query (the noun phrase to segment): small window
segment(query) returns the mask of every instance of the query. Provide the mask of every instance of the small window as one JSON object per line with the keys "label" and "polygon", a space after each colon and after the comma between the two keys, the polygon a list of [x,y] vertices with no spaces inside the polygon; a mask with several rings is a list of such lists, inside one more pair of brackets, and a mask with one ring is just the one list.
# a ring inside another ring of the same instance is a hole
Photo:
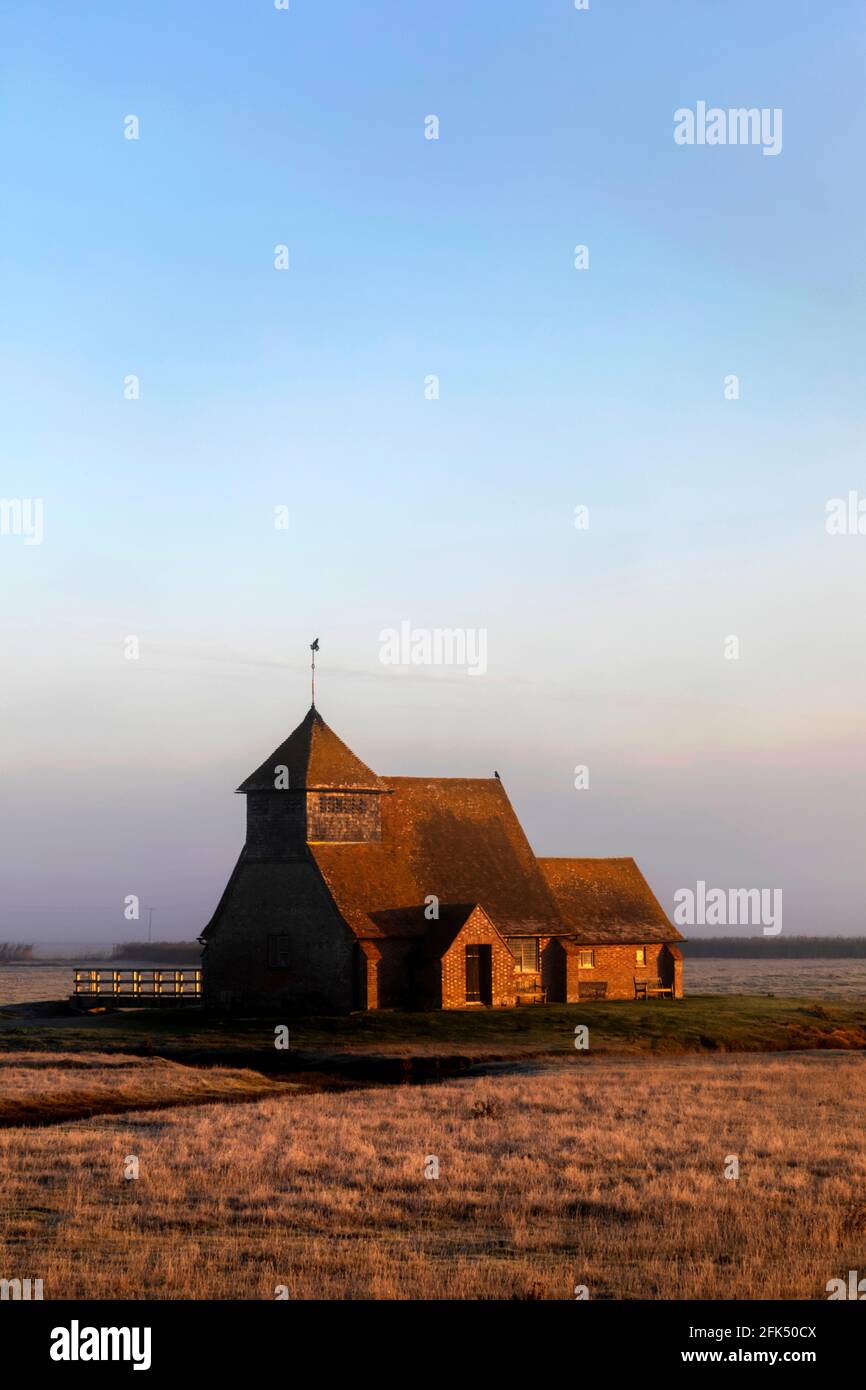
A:
{"label": "small window", "polygon": [[291,939],[287,936],[270,935],[268,939],[268,965],[273,968],[289,968],[291,952]]}
{"label": "small window", "polygon": [[594,950],[589,949],[579,951],[579,968],[584,969],[591,969],[595,967],[594,954]]}
{"label": "small window", "polygon": [[539,938],[507,938],[507,944],[515,960],[515,968],[520,973],[533,973],[539,971]]}
{"label": "small window", "polygon": [[647,949],[644,945],[636,948],[635,958],[637,966],[645,966],[647,963]]}

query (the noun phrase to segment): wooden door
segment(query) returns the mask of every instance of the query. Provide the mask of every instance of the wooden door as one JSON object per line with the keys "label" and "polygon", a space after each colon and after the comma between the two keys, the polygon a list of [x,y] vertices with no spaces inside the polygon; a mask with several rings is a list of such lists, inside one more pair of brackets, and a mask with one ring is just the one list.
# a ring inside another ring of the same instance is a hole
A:
{"label": "wooden door", "polygon": [[466,979],[466,1001],[492,1004],[492,946],[489,944],[467,945],[465,951]]}

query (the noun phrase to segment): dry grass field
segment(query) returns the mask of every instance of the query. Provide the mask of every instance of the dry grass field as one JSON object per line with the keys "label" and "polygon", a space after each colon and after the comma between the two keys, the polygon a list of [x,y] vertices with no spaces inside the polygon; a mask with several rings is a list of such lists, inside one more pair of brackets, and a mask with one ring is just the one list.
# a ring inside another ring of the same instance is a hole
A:
{"label": "dry grass field", "polygon": [[[595,1058],[521,1065],[520,1071],[430,1085],[287,1095],[241,1106],[215,1104],[0,1131],[0,1277],[43,1278],[46,1298],[273,1298],[283,1284],[292,1298],[573,1298],[575,1284],[587,1284],[591,1298],[824,1298],[827,1279],[863,1265],[866,1236],[866,1159],[863,1144],[866,1068],[858,1055]],[[127,1088],[139,1083],[141,1062],[97,1061],[87,1084]],[[0,1073],[7,1096],[35,1084],[40,1060],[5,1057]],[[42,1081],[61,1091],[81,1058],[42,1057]],[[740,1179],[724,1178],[726,1156],[739,1156]],[[124,1180],[124,1160],[139,1157],[139,1180]],[[439,1178],[424,1178],[425,1157],[438,1157]]]}

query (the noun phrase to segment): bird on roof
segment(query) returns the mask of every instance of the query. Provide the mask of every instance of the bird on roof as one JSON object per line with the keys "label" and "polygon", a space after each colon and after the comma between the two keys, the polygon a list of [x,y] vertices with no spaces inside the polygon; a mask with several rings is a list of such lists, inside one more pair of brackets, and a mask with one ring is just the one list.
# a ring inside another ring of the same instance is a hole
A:
{"label": "bird on roof", "polygon": [[499,772],[496,770],[494,770],[494,776],[497,780],[501,780]]}

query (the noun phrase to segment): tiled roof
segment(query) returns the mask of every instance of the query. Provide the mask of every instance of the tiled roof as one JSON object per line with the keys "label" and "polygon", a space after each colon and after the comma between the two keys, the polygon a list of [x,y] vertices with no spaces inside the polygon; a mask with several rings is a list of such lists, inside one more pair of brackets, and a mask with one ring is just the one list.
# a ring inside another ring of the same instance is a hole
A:
{"label": "tiled roof", "polygon": [[445,954],[468,920],[478,911],[484,917],[483,909],[479,909],[478,904],[450,904],[440,908],[439,919],[428,923],[427,942],[431,957],[438,959]]}
{"label": "tiled roof", "polygon": [[683,939],[666,915],[634,860],[630,858],[577,859],[569,858],[539,858],[538,863],[555,897],[570,934],[584,944],[673,942]]}
{"label": "tiled roof", "polygon": [[433,779],[400,777],[382,779],[383,787],[392,794],[382,798],[382,843],[313,843],[309,847],[342,916],[359,937],[426,936],[431,925],[424,915],[425,900],[434,895],[441,905],[480,904],[502,934],[558,934],[565,931],[555,901],[499,779]]}

